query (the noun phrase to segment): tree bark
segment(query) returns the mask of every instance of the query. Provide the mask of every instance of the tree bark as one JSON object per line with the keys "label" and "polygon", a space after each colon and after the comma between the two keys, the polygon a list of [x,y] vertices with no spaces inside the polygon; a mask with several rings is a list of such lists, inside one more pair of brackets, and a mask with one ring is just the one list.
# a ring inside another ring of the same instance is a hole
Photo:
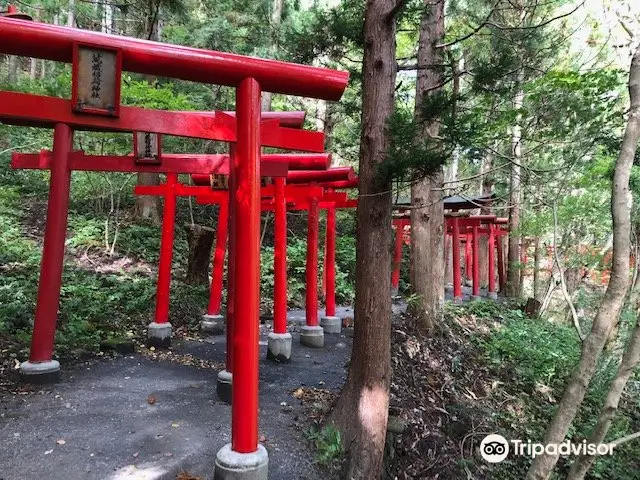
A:
{"label": "tree bark", "polygon": [[[612,382],[611,386],[595,427],[588,439],[588,444],[599,444],[604,442],[604,440],[618,409],[618,405],[627,383],[634,371],[640,360],[640,324],[636,318],[636,324],[627,346],[615,377]],[[572,466],[568,476],[568,480],[582,480],[595,460],[594,456],[581,455]]]}
{"label": "tree bark", "polygon": [[541,282],[540,277],[540,270],[541,254],[540,239],[537,235],[534,240],[534,255],[533,278],[533,290],[532,295],[534,299],[540,301],[540,286]]}
{"label": "tree bark", "polygon": [[[590,382],[595,372],[598,360],[612,328],[616,322],[623,304],[629,284],[630,226],[629,178],[640,135],[640,46],[635,51],[631,64],[629,80],[630,110],[620,153],[617,160],[613,179],[611,209],[613,224],[613,262],[610,281],[601,304],[597,312],[590,332],[584,342],[580,359],[570,378],[562,399],[552,421],[547,429],[543,443],[562,443],[583,400]],[[557,456],[542,454],[534,459],[527,475],[527,480],[540,480],[548,478],[557,462]],[[602,420],[600,430],[608,429],[606,415]],[[635,354],[630,347],[631,353],[625,355],[631,362]],[[593,433],[599,435],[598,425]],[[608,397],[607,402],[616,398]],[[605,408],[613,404],[606,403]]]}
{"label": "tree bark", "polygon": [[350,480],[368,480],[380,477],[386,435],[391,369],[390,360],[391,306],[390,290],[392,238],[391,219],[391,179],[377,176],[377,166],[386,159],[389,145],[387,123],[393,113],[396,74],[395,43],[396,22],[395,17],[397,6],[395,0],[367,0],[365,13],[362,106],[362,127],[359,162],[359,204],[357,209],[356,292],[353,349],[346,383],[329,420],[341,431],[347,455],[346,473],[341,477]]}
{"label": "tree bark", "polygon": [[[481,180],[481,195],[490,195],[493,191],[493,177],[490,172],[493,167],[494,154],[488,149],[482,159],[481,170],[482,175]],[[479,270],[481,287],[488,287],[489,268],[488,257],[488,235],[481,235],[479,241]],[[491,215],[491,205],[481,206],[480,215]]]}
{"label": "tree bark", "polygon": [[68,5],[67,23],[65,24],[69,27],[74,27],[75,25],[75,0],[69,0]]}
{"label": "tree bark", "polygon": [[[444,214],[442,196],[444,181],[444,169],[440,166],[432,176],[414,182],[411,189],[412,206],[411,215],[411,287],[417,298],[412,309],[420,327],[429,330],[439,323],[442,317],[444,300]],[[427,138],[436,139],[440,128],[437,121],[423,121],[423,104],[428,95],[438,94],[439,88],[433,88],[442,83],[443,74],[441,67],[433,67],[443,63],[442,49],[436,48],[444,37],[444,0],[439,0],[434,3],[426,2],[420,28],[417,64],[418,68],[416,88],[415,117],[418,128],[416,143],[422,143]]]}
{"label": "tree bark", "polygon": [[185,226],[187,237],[189,252],[185,283],[192,285],[209,285],[209,271],[211,263],[211,255],[215,233],[214,229],[195,224],[189,224]]}
{"label": "tree bark", "polygon": [[[155,224],[159,224],[161,216],[160,211],[160,197],[155,196],[140,195],[136,196],[135,213],[138,218],[147,219],[151,220]],[[159,41],[161,36],[160,31],[160,23],[158,17],[158,12],[159,6],[156,6],[156,2],[150,2],[149,7],[148,16],[145,29],[143,33],[149,40]],[[159,185],[160,181],[159,174],[155,173],[142,172],[137,174],[137,185]],[[150,76],[146,76],[147,80],[150,84],[154,83],[156,77]]]}
{"label": "tree bark", "polygon": [[[510,232],[508,242],[508,250],[506,295],[509,297],[518,297],[520,294],[520,246],[519,248],[520,237],[517,231],[519,227],[520,221],[521,183],[521,153],[522,131],[520,123],[522,117],[518,114],[516,123],[512,128],[512,161],[510,182],[509,211],[509,224]],[[520,72],[516,94],[514,100],[514,107],[517,111],[522,108],[524,101],[524,92],[521,86],[522,75]]]}
{"label": "tree bark", "polygon": [[[284,0],[273,0],[270,19],[270,23],[272,31],[271,38],[272,38],[271,47],[271,57],[275,59],[278,51],[279,29],[281,23]],[[270,111],[272,102],[272,92],[262,92],[262,111]]]}

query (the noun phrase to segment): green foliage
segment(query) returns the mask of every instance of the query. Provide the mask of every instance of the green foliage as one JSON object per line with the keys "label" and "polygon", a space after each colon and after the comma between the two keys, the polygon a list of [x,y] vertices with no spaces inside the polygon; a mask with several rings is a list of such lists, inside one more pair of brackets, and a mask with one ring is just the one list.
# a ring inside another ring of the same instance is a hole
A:
{"label": "green foliage", "polygon": [[[449,145],[445,145],[442,141],[433,139],[418,134],[421,130],[421,125],[416,122],[412,114],[405,110],[396,110],[390,120],[389,127],[391,134],[391,139],[387,158],[377,166],[377,177],[379,182],[385,182],[393,180],[402,181],[409,181],[430,176],[442,165],[446,162],[450,155]],[[445,115],[445,110],[451,106],[450,102],[440,102],[434,98],[433,100],[425,101],[424,107],[429,117]],[[438,111],[434,110],[438,104]],[[423,141],[416,141],[420,137]]]}
{"label": "green foliage", "polygon": [[580,354],[580,342],[574,329],[567,325],[555,325],[545,321],[535,320],[524,318],[519,309],[519,313],[511,312],[508,317],[504,318],[504,326],[492,335],[484,344],[487,357],[490,363],[497,367],[504,367],[509,366],[506,371],[511,371],[516,381],[529,391],[533,391],[539,382],[549,386],[561,388],[568,377]]}
{"label": "green foliage", "polygon": [[344,453],[340,432],[331,424],[320,429],[316,426],[312,426],[307,430],[306,435],[313,443],[316,449],[316,461],[320,464],[326,466],[334,466],[341,460]]}

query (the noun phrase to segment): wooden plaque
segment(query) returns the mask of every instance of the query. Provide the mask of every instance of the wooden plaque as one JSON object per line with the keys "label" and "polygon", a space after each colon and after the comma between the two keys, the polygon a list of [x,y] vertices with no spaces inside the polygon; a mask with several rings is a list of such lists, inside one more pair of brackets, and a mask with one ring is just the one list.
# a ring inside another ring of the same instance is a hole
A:
{"label": "wooden plaque", "polygon": [[72,102],[73,110],[80,113],[85,113],[118,117],[120,108],[121,64],[121,52],[116,49],[106,49],[78,43],[74,44],[72,82]]}
{"label": "wooden plaque", "polygon": [[137,163],[161,163],[161,136],[160,134],[145,132],[134,132],[134,155]]}

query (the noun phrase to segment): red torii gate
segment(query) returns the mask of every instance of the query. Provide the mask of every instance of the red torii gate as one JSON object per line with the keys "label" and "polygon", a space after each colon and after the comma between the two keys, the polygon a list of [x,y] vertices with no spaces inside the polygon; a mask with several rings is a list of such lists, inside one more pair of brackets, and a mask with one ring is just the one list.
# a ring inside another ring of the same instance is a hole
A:
{"label": "red torii gate", "polygon": [[[86,155],[81,151],[69,153],[69,170],[124,172],[154,172],[167,174],[167,182],[162,186],[138,186],[135,193],[153,195],[163,194],[164,198],[162,229],[154,321],[149,327],[148,342],[150,346],[165,348],[171,344],[171,325],[169,321],[169,297],[176,202],[176,196],[187,196],[195,194],[177,182],[177,173],[189,174],[207,172],[207,176],[213,174],[229,175],[229,154],[159,154],[158,164],[140,163],[135,155],[127,156],[108,156]],[[261,174],[266,177],[282,177],[287,175],[290,159],[292,166],[302,168],[324,168],[330,160],[329,155],[323,154],[290,155],[276,154],[264,154],[261,159]],[[12,168],[51,169],[52,155],[50,151],[43,150],[40,154],[28,154],[16,153],[12,154]]]}
{"label": "red torii gate", "polygon": [[[335,293],[331,298],[325,315],[321,320],[322,326],[318,325],[317,269],[318,221],[318,207],[327,208],[330,213],[332,208],[352,208],[356,203],[347,201],[346,195],[323,191],[323,179],[333,179],[328,184],[347,181],[354,182],[355,175],[351,167],[343,167],[320,171],[290,171],[286,178],[304,179],[310,185],[286,185],[284,178],[276,178],[274,186],[263,187],[263,196],[273,196],[273,201],[262,201],[262,211],[272,210],[275,212],[274,265],[274,336],[270,336],[269,351],[272,358],[290,358],[291,344],[290,336],[285,338],[287,321],[286,284],[286,231],[287,189],[290,197],[298,198],[289,210],[308,210],[307,252],[306,273],[307,282],[306,299],[306,326],[302,328],[301,343],[314,347],[323,347],[323,326],[329,333],[339,333],[341,324],[339,319],[335,316]],[[335,261],[335,210],[328,215],[328,223],[334,222],[332,255]],[[234,287],[230,263],[228,279],[228,297]],[[198,203],[209,203],[216,199],[198,195]],[[233,323],[232,313],[227,312],[227,326]],[[193,177],[194,181],[202,184],[207,178]],[[331,268],[335,278],[335,263]]]}
{"label": "red torii gate", "polygon": [[397,297],[399,292],[400,271],[402,258],[402,250],[404,239],[404,231],[406,226],[410,226],[410,218],[402,217],[397,217],[392,219],[392,224],[395,230],[394,256],[393,259],[391,284],[392,288],[391,293],[392,297]]}
{"label": "red torii gate", "polygon": [[[502,246],[500,242],[495,240],[508,233],[507,229],[498,227],[506,224],[508,220],[491,215],[462,216],[456,213],[445,215],[446,228],[444,234],[452,236],[453,294],[454,301],[460,301],[462,297],[462,286],[460,256],[460,245],[461,235],[465,242],[465,251],[466,271],[472,271],[472,298],[480,298],[479,253],[479,235],[483,234],[488,236],[488,261],[489,265],[488,294],[489,298],[497,298],[497,293],[495,285],[495,252],[497,247],[499,284],[502,290],[504,283],[504,263]],[[394,259],[392,275],[392,295],[397,295],[399,283],[404,231],[406,226],[410,226],[410,218],[406,215],[394,217],[393,222],[395,229],[395,240]]]}
{"label": "red torii gate", "polygon": [[[462,296],[461,288],[460,249],[460,236],[464,235],[466,243],[465,248],[466,271],[472,270],[472,298],[476,299],[480,297],[479,252],[479,235],[483,234],[488,236],[488,298],[497,298],[497,291],[495,285],[495,264],[496,238],[508,232],[495,226],[504,224],[504,220],[492,215],[463,216],[453,213],[445,216],[446,224],[446,234],[452,236],[453,286],[453,292],[454,300],[461,300]],[[498,271],[503,272],[503,259],[499,248],[498,253]]]}
{"label": "red torii gate", "polygon": [[[71,156],[71,170],[128,172],[152,170],[167,173],[166,183],[155,186],[135,186],[135,193],[141,195],[164,196],[162,227],[154,320],[150,326],[148,342],[150,346],[165,348],[170,345],[170,336],[163,333],[172,326],[169,322],[170,287],[175,226],[176,196],[195,196],[200,203],[214,203],[220,205],[216,248],[213,259],[213,276],[208,311],[201,323],[203,330],[222,332],[224,319],[220,313],[223,271],[228,218],[228,191],[214,190],[205,185],[210,182],[213,175],[229,175],[230,156],[225,154],[161,154],[161,165],[141,164],[136,162],[136,156],[96,156],[86,155],[82,152],[72,152]],[[325,169],[331,159],[329,154],[262,154],[261,159],[261,172],[263,176],[284,179],[288,173],[288,167]],[[38,154],[28,154],[14,153],[12,157],[12,168],[47,169],[51,167],[51,154],[46,150]],[[230,404],[232,379],[228,373],[232,371],[232,338],[229,339],[227,350],[230,358],[226,369],[219,377],[217,392],[221,399]],[[290,196],[307,198],[308,194],[322,196],[324,190],[319,187],[307,187],[303,185],[291,185],[286,187]],[[177,173],[192,173],[192,178],[197,185],[185,185],[178,182]],[[262,197],[273,195],[273,186],[262,187]],[[306,175],[314,174],[311,169],[300,172]],[[231,316],[228,332],[233,332]],[[229,271],[234,271],[232,259]],[[206,174],[192,172],[211,172]],[[291,349],[289,344],[289,358]]]}
{"label": "red torii gate", "polygon": [[[95,68],[92,74],[97,80],[98,98],[105,106],[99,114],[92,110],[83,110],[82,103],[51,99],[48,103],[34,103],[35,98],[12,92],[0,92],[0,120],[10,119],[19,124],[30,124],[22,114],[27,111],[37,124],[40,119],[55,125],[47,224],[38,303],[35,328],[44,329],[53,336],[60,289],[46,287],[60,285],[66,226],[66,211],[68,206],[70,174],[68,158],[72,142],[72,128],[89,124],[88,119],[102,120],[93,124],[100,129],[122,128],[121,119],[131,120],[137,113],[138,119],[129,129],[210,139],[213,131],[227,134],[226,141],[236,142],[236,158],[231,169],[235,232],[236,282],[244,287],[234,297],[234,307],[238,320],[234,330],[234,340],[239,352],[234,358],[235,391],[232,412],[232,440],[219,451],[216,457],[216,477],[220,479],[235,478],[268,478],[268,453],[258,442],[258,327],[257,323],[259,298],[259,193],[261,132],[260,119],[260,99],[262,90],[338,101],[346,87],[348,73],[197,49],[37,23],[15,18],[0,18],[0,53],[27,56],[69,63],[77,59],[80,50],[112,60],[119,93],[120,67],[133,72],[236,87],[237,135],[230,134],[228,127],[202,117],[183,124],[172,122],[176,117],[168,117],[161,131],[154,127],[141,109],[119,106],[119,94],[102,102],[103,71]],[[50,358],[34,358],[22,371],[33,375],[51,373],[54,364]],[[77,100],[77,78],[74,74],[73,100]],[[42,305],[56,307],[50,312],[42,312]],[[62,102],[55,112],[50,109],[56,101]]]}
{"label": "red torii gate", "polygon": [[[175,196],[194,196],[199,204],[220,204],[215,252],[213,259],[213,272],[208,311],[201,325],[206,332],[222,333],[224,318],[220,313],[226,234],[226,210],[228,191],[211,189],[212,177],[199,174],[190,176],[196,185],[168,184],[157,186],[136,186],[136,194],[165,196],[165,204],[175,203]],[[276,240],[274,260],[274,283],[279,286],[274,289],[274,332],[269,335],[268,358],[280,361],[289,361],[291,353],[291,336],[286,330],[286,209],[284,217],[276,214]],[[330,194],[324,192],[320,184],[306,185],[298,184],[284,185],[284,175],[273,175],[275,184],[262,187],[261,194],[262,198],[279,197],[279,189],[283,190],[285,201],[289,200],[295,209],[308,209],[309,198],[315,198],[321,201],[323,206],[341,208],[354,207],[355,203],[347,201],[345,194]],[[319,168],[326,165],[330,154],[301,155],[289,154],[263,155],[264,159],[279,160],[291,166]],[[218,377],[217,393],[222,400],[230,403],[231,397],[233,354],[233,341],[227,341],[227,367]],[[314,303],[312,292],[317,288],[307,288],[309,311],[312,312],[315,304],[315,325],[311,319],[306,327],[311,333],[313,346],[317,346],[323,332],[317,325],[317,292]],[[158,291],[167,292],[162,298],[168,298],[170,275],[170,258],[171,250],[168,246],[161,258],[160,270],[168,272],[159,281]],[[317,278],[317,246],[307,249],[307,279]],[[350,167],[330,171],[328,178],[352,178],[354,173]],[[227,291],[227,297],[232,298],[235,287],[233,277],[234,265],[230,255]],[[326,171],[297,171],[307,178],[327,178]],[[274,201],[262,201],[262,211],[277,209],[278,199]],[[227,335],[232,334],[234,321],[233,312],[227,311]],[[327,333],[340,333],[340,319],[336,318],[337,326],[328,327]],[[172,246],[173,237],[165,242],[163,236],[163,245]],[[328,306],[328,312],[335,316],[335,299],[332,312]],[[313,221],[310,215],[310,232],[313,232]],[[308,344],[304,335],[300,338],[304,344]],[[317,218],[315,240],[317,244]],[[163,223],[163,230],[167,224],[166,218]],[[334,206],[333,201],[341,202]],[[315,253],[315,270],[313,259]]]}

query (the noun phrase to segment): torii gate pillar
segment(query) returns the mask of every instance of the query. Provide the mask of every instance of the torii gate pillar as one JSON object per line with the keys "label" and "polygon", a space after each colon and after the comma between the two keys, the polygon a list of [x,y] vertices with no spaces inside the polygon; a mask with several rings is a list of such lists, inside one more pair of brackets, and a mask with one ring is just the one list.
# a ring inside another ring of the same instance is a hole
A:
{"label": "torii gate pillar", "polygon": [[341,333],[342,322],[340,318],[336,316],[335,289],[335,255],[336,233],[336,210],[333,206],[327,209],[325,242],[326,250],[325,258],[326,272],[326,287],[325,314],[320,320],[320,325],[323,329],[323,333]]}
{"label": "torii gate pillar", "polygon": [[318,323],[318,285],[317,281],[318,269],[318,244],[319,212],[318,201],[315,197],[309,200],[308,217],[307,238],[306,273],[306,300],[305,304],[306,312],[306,325],[301,328],[300,340],[303,345],[316,348],[322,348],[324,345],[324,332],[322,327]]}
{"label": "torii gate pillar", "polygon": [[169,313],[169,302],[175,226],[176,204],[177,200],[173,190],[178,182],[178,176],[174,172],[167,175],[166,184],[168,191],[164,199],[161,239],[156,295],[156,306],[154,320],[148,327],[148,336],[147,345],[159,348],[168,348],[171,342],[172,326],[168,321]]}
{"label": "torii gate pillar", "polygon": [[286,215],[285,178],[275,178],[274,193],[275,206],[274,245],[274,322],[273,331],[268,336],[268,343],[267,358],[279,362],[290,362],[292,346],[292,336],[287,331],[287,265],[286,261],[287,241],[287,220]]}
{"label": "torii gate pillar", "polygon": [[230,199],[234,206],[233,217],[235,240],[234,250],[235,262],[235,282],[233,330],[233,366],[232,421],[231,443],[225,445],[217,452],[214,478],[218,480],[266,480],[268,476],[268,454],[264,446],[258,443],[258,401],[260,262],[260,215],[261,203],[260,180],[260,148],[261,86],[255,78],[244,78],[236,90],[237,134],[235,174],[236,188],[234,197]]}
{"label": "torii gate pillar", "polygon": [[219,204],[216,235],[216,240],[212,264],[212,278],[210,290],[210,297],[207,312],[202,318],[200,327],[203,332],[216,335],[224,333],[224,325],[225,319],[221,312],[224,264],[226,249],[229,214],[228,199]]}
{"label": "torii gate pillar", "polygon": [[60,363],[53,359],[54,341],[60,295],[64,256],[70,186],[69,154],[72,147],[73,132],[67,124],[57,124],[54,129],[53,154],[45,231],[33,332],[29,361],[21,363],[20,372],[24,379],[31,383],[49,383],[58,381],[60,376]]}

